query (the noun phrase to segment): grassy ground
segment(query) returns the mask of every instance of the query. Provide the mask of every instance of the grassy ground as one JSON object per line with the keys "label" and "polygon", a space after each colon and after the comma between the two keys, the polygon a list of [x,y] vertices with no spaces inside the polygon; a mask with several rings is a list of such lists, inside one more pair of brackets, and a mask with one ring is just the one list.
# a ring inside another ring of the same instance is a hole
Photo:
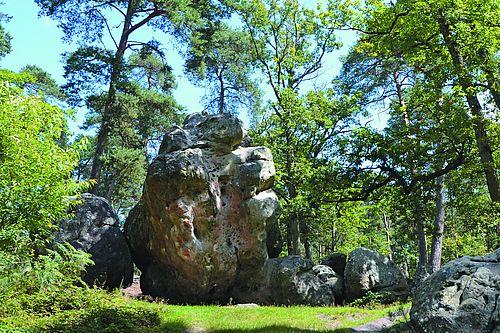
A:
{"label": "grassy ground", "polygon": [[[48,315],[24,313],[11,317],[0,319],[0,332],[76,332],[80,333],[87,332],[129,333],[138,332],[152,333],[161,332],[208,332],[212,333],[235,332],[273,332],[277,333],[288,332],[333,332],[337,333],[350,332],[350,328],[378,319],[398,310],[400,306],[381,307],[369,309],[346,307],[248,307],[226,306],[181,306],[128,299],[118,295],[106,295],[104,301],[94,302],[93,306],[77,310],[67,310]],[[104,294],[96,294],[100,298]]]}

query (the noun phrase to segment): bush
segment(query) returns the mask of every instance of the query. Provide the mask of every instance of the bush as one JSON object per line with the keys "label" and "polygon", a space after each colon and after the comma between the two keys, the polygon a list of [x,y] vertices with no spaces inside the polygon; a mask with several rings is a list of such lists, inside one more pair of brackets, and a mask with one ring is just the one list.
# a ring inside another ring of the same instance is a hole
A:
{"label": "bush", "polygon": [[47,250],[47,255],[41,255],[36,259],[24,259],[0,251],[0,295],[6,300],[0,303],[0,316],[7,316],[22,312],[41,314],[50,314],[61,310],[82,308],[88,301],[85,293],[84,284],[81,280],[81,274],[86,265],[92,263],[89,254],[75,250],[70,244],[57,244],[54,250]]}
{"label": "bush", "polygon": [[58,245],[52,250],[48,249],[51,236],[57,227],[55,222],[67,216],[71,196],[83,189],[88,184],[75,182],[70,176],[77,163],[78,156],[75,150],[64,143],[67,132],[65,114],[61,109],[45,102],[42,95],[26,94],[23,88],[33,80],[32,76],[16,74],[8,71],[0,71],[0,300],[0,317],[23,311],[52,313],[63,308],[77,308],[82,301],[80,297],[73,297],[83,292],[74,285],[79,282],[83,268],[91,262],[88,255],[75,249],[68,245]]}
{"label": "bush", "polygon": [[379,292],[375,293],[370,291],[368,291],[364,296],[355,300],[348,305],[358,307],[370,307],[379,305],[384,304],[389,304],[393,303],[398,300],[389,292]]}

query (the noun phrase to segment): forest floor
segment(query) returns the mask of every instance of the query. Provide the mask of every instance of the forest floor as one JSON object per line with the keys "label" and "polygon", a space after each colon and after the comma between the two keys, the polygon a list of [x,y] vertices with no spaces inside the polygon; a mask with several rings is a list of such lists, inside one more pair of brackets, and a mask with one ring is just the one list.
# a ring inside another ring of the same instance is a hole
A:
{"label": "forest floor", "polygon": [[[390,332],[399,333],[406,332],[401,314],[409,305],[376,306],[363,308],[355,307],[319,307],[297,306],[286,307],[268,306],[260,306],[253,304],[241,304],[220,306],[214,305],[200,306],[172,305],[141,297],[140,290],[133,286],[121,292],[108,293],[93,290],[92,294],[95,299],[91,306],[87,306],[80,309],[64,310],[45,315],[25,313],[14,317],[0,319],[0,332],[68,332],[143,333],[227,333],[231,332],[240,333],[276,333],[295,332],[299,333],[316,332],[349,333],[354,332]],[[384,330],[386,326],[392,326],[391,330]]]}

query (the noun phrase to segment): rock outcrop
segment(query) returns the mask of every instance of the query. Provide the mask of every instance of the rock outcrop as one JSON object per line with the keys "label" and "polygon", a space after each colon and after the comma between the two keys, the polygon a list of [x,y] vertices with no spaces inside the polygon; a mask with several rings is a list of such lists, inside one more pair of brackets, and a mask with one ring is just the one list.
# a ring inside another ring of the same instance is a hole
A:
{"label": "rock outcrop", "polygon": [[395,264],[386,257],[375,251],[365,248],[358,248],[349,254],[348,260],[345,269],[344,276],[345,296],[347,301],[351,301],[363,296],[369,291],[376,293],[384,293],[388,301],[406,297],[409,293],[407,282],[403,274]]}
{"label": "rock outcrop", "polygon": [[74,218],[61,221],[59,231],[55,237],[55,241],[66,241],[77,249],[82,250],[92,255],[91,259],[94,261],[95,265],[87,267],[83,279],[87,284],[101,286],[108,289],[131,285],[133,276],[133,265],[130,253],[124,236],[119,226],[119,220],[106,199],[85,192],[78,198],[82,202],[75,208]]}
{"label": "rock outcrop", "polygon": [[410,313],[412,322],[419,333],[500,333],[500,248],[487,256],[465,257],[447,263],[438,271],[428,277],[415,291],[413,305]]}
{"label": "rock outcrop", "polygon": [[258,287],[258,278],[262,276],[268,256],[267,243],[276,254],[276,242],[268,242],[267,233],[275,232],[279,209],[278,199],[272,189],[275,173],[271,152],[266,147],[243,147],[244,130],[240,121],[232,115],[211,115],[193,114],[187,118],[182,128],[176,126],[165,135],[157,157],[149,167],[141,200],[130,213],[125,225],[125,232],[134,261],[142,272],[141,287],[144,293],[183,303],[225,302],[237,290],[250,292]]}

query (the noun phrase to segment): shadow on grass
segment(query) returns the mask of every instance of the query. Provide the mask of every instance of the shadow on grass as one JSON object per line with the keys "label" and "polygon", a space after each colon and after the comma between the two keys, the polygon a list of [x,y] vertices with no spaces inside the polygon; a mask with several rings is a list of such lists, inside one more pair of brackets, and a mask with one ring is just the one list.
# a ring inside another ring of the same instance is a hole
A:
{"label": "shadow on grass", "polygon": [[209,333],[314,333],[347,333],[352,333],[352,330],[348,328],[346,329],[331,329],[319,330],[305,329],[295,328],[284,326],[266,326],[266,327],[251,329],[235,329],[213,330],[206,332]]}
{"label": "shadow on grass", "polygon": [[113,308],[108,307],[85,310],[69,311],[58,314],[37,323],[30,331],[34,332],[59,333],[136,333],[149,332],[153,333],[160,332],[185,332],[188,328],[185,323],[179,321],[163,322],[155,311],[147,309],[128,307],[123,307]]}

